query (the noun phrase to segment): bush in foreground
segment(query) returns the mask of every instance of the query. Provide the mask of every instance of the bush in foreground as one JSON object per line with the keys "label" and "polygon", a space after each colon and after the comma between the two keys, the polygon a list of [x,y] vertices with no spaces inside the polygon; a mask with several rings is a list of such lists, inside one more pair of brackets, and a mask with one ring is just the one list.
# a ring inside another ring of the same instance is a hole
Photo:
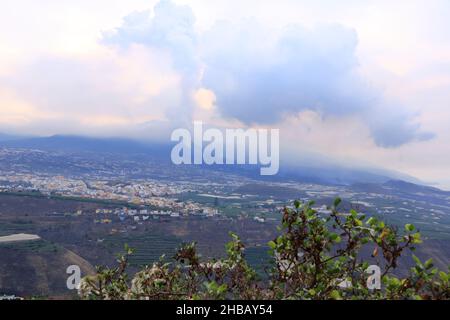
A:
{"label": "bush in foreground", "polygon": [[[268,244],[272,263],[265,276],[260,277],[245,259],[245,247],[237,235],[231,234],[232,240],[226,246],[226,258],[203,260],[197,251],[195,243],[182,246],[171,261],[166,263],[164,259],[142,269],[130,280],[127,274],[128,258],[133,249],[126,248],[126,254],[120,257],[116,268],[98,268],[97,275],[84,278],[80,285],[79,294],[82,299],[285,299],[450,299],[449,281],[450,273],[435,269],[432,260],[422,262],[412,254],[415,264],[407,278],[399,278],[391,274],[396,269],[400,258],[407,250],[415,250],[415,246],[421,243],[420,233],[416,231],[413,225],[407,224],[402,232],[395,227],[389,226],[373,217],[368,218],[364,215],[352,210],[348,213],[339,213],[337,209],[341,199],[336,199],[329,214],[321,214],[312,208],[313,203],[303,203],[296,201],[293,207],[283,209],[279,236]],[[377,260],[381,289],[376,289],[376,274],[370,274],[369,262],[359,257],[363,246],[371,249],[373,260]]]}

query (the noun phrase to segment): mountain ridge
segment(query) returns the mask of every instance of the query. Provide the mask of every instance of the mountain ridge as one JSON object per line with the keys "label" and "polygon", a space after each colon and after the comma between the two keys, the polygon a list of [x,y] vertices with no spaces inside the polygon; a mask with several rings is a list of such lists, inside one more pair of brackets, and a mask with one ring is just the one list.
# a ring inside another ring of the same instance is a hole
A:
{"label": "mountain ridge", "polygon": [[[402,174],[381,169],[366,169],[350,168],[339,165],[325,165],[319,166],[300,164],[287,164],[282,161],[280,165],[280,171],[277,176],[269,177],[260,177],[259,172],[259,166],[212,166],[202,165],[204,169],[221,170],[265,180],[291,180],[312,183],[339,185],[353,185],[369,183],[382,184],[394,181],[401,181],[420,186],[429,187],[417,179]],[[172,145],[168,144],[146,142],[127,138],[113,137],[104,138],[70,135],[56,135],[44,137],[20,137],[0,133],[0,147],[13,148],[34,149],[48,151],[56,151],[73,153],[82,152],[129,154],[143,154],[151,156],[159,161],[169,162]],[[407,183],[404,187],[410,187]]]}

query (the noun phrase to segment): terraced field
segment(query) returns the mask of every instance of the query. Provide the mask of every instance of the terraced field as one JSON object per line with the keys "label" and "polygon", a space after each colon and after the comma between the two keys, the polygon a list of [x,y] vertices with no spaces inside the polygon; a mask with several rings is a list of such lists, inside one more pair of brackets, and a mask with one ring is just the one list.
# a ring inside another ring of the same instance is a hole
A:
{"label": "terraced field", "polygon": [[162,255],[166,254],[167,258],[172,258],[175,253],[177,248],[182,244],[182,241],[176,237],[152,233],[144,233],[146,234],[132,236],[124,235],[111,235],[105,238],[103,244],[105,248],[112,254],[116,254],[123,253],[124,249],[124,243],[135,250],[134,254],[130,258],[130,265],[135,266],[143,266],[151,264],[154,262],[159,260]]}

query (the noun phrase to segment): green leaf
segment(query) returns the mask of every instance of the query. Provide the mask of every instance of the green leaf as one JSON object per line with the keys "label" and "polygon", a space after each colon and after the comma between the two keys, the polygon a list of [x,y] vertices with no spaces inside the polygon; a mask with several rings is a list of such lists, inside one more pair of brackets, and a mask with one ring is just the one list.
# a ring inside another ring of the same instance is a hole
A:
{"label": "green leaf", "polygon": [[422,266],[422,263],[418,257],[414,255],[412,255],[412,257],[416,264]]}
{"label": "green leaf", "polygon": [[340,292],[337,290],[333,290],[332,292],[331,290],[330,297],[331,298],[335,300],[341,300],[342,298]]}
{"label": "green leaf", "polygon": [[406,224],[405,226],[405,230],[409,232],[411,232],[415,230],[415,226],[411,224]]}
{"label": "green leaf", "polygon": [[413,241],[411,242],[414,244],[418,244],[422,243],[421,236],[421,234],[419,233],[414,233],[416,234],[412,234]]}
{"label": "green leaf", "polygon": [[275,242],[273,241],[269,241],[268,244],[271,249],[275,249],[277,246]]}
{"label": "green leaf", "polygon": [[223,284],[217,288],[217,292],[218,294],[222,294],[222,293],[226,292],[227,288],[227,284],[223,283],[225,284]]}
{"label": "green leaf", "polygon": [[390,283],[389,283],[391,286],[398,287],[401,285],[401,281],[397,278],[393,277],[390,278]]}
{"label": "green leaf", "polygon": [[333,242],[338,243],[342,242],[341,241],[341,237],[338,234],[334,233],[332,233],[330,234],[330,238]]}
{"label": "green leaf", "polygon": [[334,207],[338,207],[339,205],[342,201],[340,198],[336,198],[334,201]]}
{"label": "green leaf", "polygon": [[431,258],[429,259],[424,263],[424,267],[427,269],[429,269],[433,267],[433,259]]}

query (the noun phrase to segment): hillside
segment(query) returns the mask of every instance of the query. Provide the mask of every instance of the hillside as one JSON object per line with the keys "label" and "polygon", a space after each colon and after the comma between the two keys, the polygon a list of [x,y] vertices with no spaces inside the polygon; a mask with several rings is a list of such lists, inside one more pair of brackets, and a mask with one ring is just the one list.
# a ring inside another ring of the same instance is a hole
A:
{"label": "hillside", "polygon": [[82,271],[82,275],[91,274],[96,271],[91,264],[73,252],[62,247],[53,244],[44,240],[37,240],[33,241],[28,241],[0,244],[0,288],[0,294],[14,295],[24,297],[29,297],[33,296],[59,298],[68,298],[73,297],[76,293],[67,289],[66,284],[67,277],[66,268],[71,265],[78,265]]}

